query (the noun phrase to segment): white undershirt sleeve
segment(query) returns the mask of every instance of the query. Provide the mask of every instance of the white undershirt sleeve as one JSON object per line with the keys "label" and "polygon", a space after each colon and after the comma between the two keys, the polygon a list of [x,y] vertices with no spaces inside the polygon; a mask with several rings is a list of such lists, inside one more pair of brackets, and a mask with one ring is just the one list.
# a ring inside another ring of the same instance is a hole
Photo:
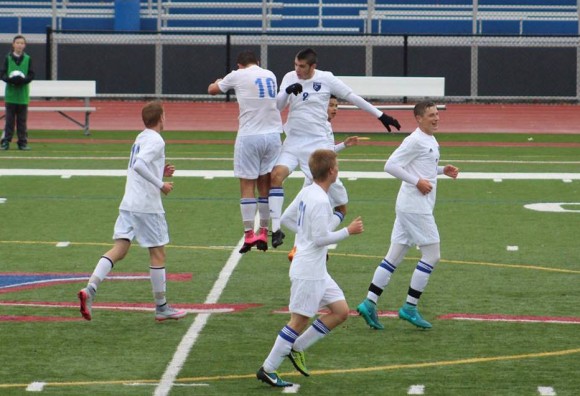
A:
{"label": "white undershirt sleeve", "polygon": [[298,227],[296,222],[298,211],[298,206],[295,199],[286,209],[283,213],[280,220],[282,225],[283,225],[294,233],[296,234],[298,231]]}
{"label": "white undershirt sleeve", "polygon": [[325,246],[337,243],[344,239],[348,237],[349,235],[348,231],[346,227],[345,227],[337,231],[331,232],[326,233],[326,235],[322,235],[315,238],[314,243],[319,247]]}
{"label": "white undershirt sleeve", "polygon": [[413,175],[408,172],[402,167],[394,162],[395,161],[388,160],[385,165],[384,170],[388,173],[397,178],[413,185],[417,185],[418,181],[419,181],[419,177]]}
{"label": "white undershirt sleeve", "polygon": [[138,174],[146,180],[156,186],[160,189],[163,187],[163,181],[154,175],[148,168],[144,160],[137,158],[133,166],[133,168],[137,174]]}
{"label": "white undershirt sleeve", "polygon": [[285,93],[285,89],[279,91],[276,97],[276,102],[278,110],[281,111],[285,108],[288,102],[289,94]]}

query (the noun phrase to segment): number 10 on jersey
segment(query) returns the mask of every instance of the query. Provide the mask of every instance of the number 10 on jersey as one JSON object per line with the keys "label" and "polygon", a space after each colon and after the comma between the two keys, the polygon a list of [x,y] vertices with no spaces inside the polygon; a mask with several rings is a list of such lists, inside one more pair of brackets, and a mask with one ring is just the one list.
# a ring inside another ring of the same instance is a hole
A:
{"label": "number 10 on jersey", "polygon": [[259,93],[259,98],[265,98],[267,93],[269,98],[276,98],[276,81],[271,78],[257,78],[254,83],[257,85]]}

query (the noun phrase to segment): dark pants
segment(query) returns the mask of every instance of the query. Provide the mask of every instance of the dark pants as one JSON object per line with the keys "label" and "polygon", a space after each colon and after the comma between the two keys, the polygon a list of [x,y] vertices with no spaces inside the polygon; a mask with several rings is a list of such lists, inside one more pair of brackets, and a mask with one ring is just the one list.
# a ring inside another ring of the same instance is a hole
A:
{"label": "dark pants", "polygon": [[5,105],[5,124],[4,133],[2,136],[2,142],[11,142],[14,134],[15,125],[16,127],[19,146],[27,146],[27,121],[28,105],[7,103]]}

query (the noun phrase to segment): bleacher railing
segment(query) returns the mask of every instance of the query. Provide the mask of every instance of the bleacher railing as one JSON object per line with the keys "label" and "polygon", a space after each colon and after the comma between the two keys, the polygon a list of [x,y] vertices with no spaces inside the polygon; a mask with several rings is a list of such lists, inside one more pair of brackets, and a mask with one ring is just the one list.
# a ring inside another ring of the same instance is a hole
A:
{"label": "bleacher railing", "polygon": [[[468,34],[487,34],[486,27],[493,23],[510,22],[517,23],[519,35],[526,35],[526,24],[540,22],[576,24],[576,30],[567,34],[580,33],[578,1],[570,0],[546,1],[542,6],[530,0],[530,5],[490,4],[477,0],[458,0],[454,3],[425,2],[417,3],[395,3],[385,0],[353,0],[346,2],[327,0],[310,1],[304,0],[257,0],[203,1],[181,0],[141,0],[139,8],[141,21],[152,21],[146,26],[156,26],[158,31],[232,32],[297,32],[360,33],[373,34],[394,33],[386,29],[393,23],[423,24],[432,21],[465,22],[471,24],[471,30],[461,32]],[[115,15],[115,0],[78,1],[74,0],[45,0],[29,1],[0,0],[0,18],[15,18],[18,22],[18,33],[22,33],[23,21],[28,18],[50,18],[52,30],[62,30],[65,19],[87,19],[87,29],[91,29],[90,19],[113,19]],[[417,33],[409,29],[408,33]]]}

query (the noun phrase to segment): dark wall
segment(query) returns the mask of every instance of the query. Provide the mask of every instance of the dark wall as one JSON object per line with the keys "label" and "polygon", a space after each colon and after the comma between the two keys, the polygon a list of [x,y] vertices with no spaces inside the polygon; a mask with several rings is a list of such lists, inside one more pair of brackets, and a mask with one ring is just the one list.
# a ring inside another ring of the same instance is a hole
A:
{"label": "dark wall", "polygon": [[119,94],[123,93],[140,94],[149,94],[155,92],[155,49],[153,45],[111,45],[106,44],[76,45],[58,45],[58,68],[57,79],[70,80],[97,80],[97,93],[104,93]]}
{"label": "dark wall", "polygon": [[479,76],[478,83],[480,96],[509,96],[513,95],[532,96],[576,96],[576,49],[572,48],[480,48],[479,53]]}

